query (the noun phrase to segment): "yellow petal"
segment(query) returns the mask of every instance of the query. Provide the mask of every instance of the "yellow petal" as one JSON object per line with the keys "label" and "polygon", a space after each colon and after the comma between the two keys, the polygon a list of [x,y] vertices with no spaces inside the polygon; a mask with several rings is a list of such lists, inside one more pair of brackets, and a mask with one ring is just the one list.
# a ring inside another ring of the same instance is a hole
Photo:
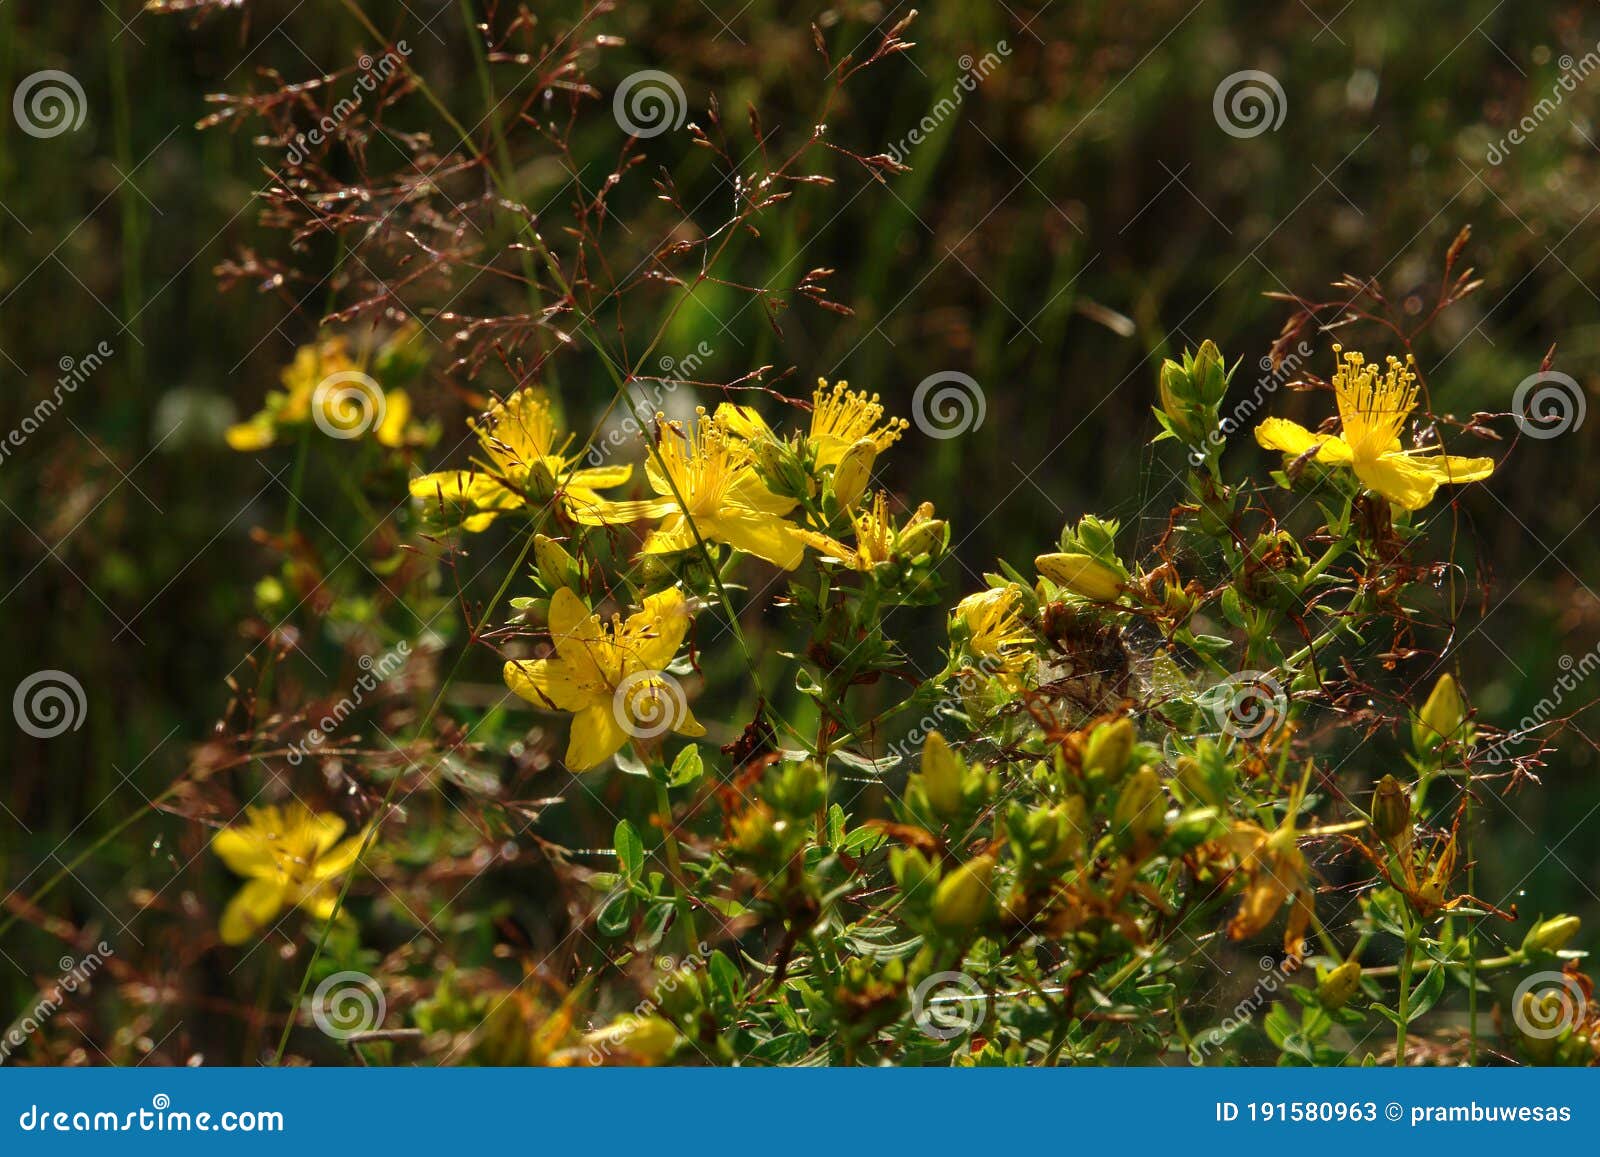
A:
{"label": "yellow petal", "polygon": [[592,490],[607,489],[626,484],[632,478],[632,467],[630,464],[577,469],[567,475],[566,480],[570,487]]}
{"label": "yellow petal", "polygon": [[1349,446],[1339,438],[1316,434],[1287,419],[1269,417],[1256,426],[1255,435],[1258,443],[1265,448],[1277,450],[1294,457],[1304,455],[1315,446],[1319,447],[1315,460],[1325,465],[1348,465],[1352,459]]}
{"label": "yellow petal", "polygon": [[552,641],[563,664],[567,669],[566,678],[574,684],[591,685],[600,682],[599,652],[604,645],[604,633],[598,620],[569,587],[561,587],[552,597],[549,615],[549,628]]}
{"label": "yellow petal", "polygon": [[343,818],[334,813],[316,813],[302,812],[302,823],[314,832],[314,843],[315,853],[319,856],[334,846],[344,832],[347,826]]}
{"label": "yellow petal", "polygon": [[243,944],[270,927],[284,905],[285,890],[282,884],[263,879],[253,879],[245,884],[226,905],[220,921],[219,932],[224,943],[230,945]]}
{"label": "yellow petal", "polygon": [[339,889],[324,885],[308,889],[298,900],[296,905],[316,919],[325,921],[332,917],[336,905]]}
{"label": "yellow petal", "polygon": [[588,705],[592,698],[573,677],[572,670],[564,661],[547,659],[532,661],[512,661],[505,664],[503,676],[507,686],[522,699],[544,708],[553,707],[562,711],[575,712]]}
{"label": "yellow petal", "polygon": [[364,829],[362,832],[349,838],[319,857],[313,867],[313,878],[319,881],[331,880],[341,876],[356,864],[370,829]]}
{"label": "yellow petal", "polygon": [[754,515],[742,516],[721,516],[713,520],[702,520],[701,531],[703,536],[716,539],[744,552],[761,558],[785,570],[797,569],[804,557],[804,545],[791,525],[775,518]]}
{"label": "yellow petal", "polygon": [[664,517],[677,511],[677,503],[669,499],[656,500],[602,501],[593,504],[585,503],[574,511],[575,519],[584,525],[597,526],[624,525],[644,519],[652,519]]}
{"label": "yellow petal", "polygon": [[1440,484],[1478,481],[1492,474],[1494,463],[1490,458],[1451,458],[1446,456],[1394,453],[1380,456],[1374,460],[1357,460],[1354,465],[1355,473],[1367,487],[1404,509],[1414,511],[1426,506],[1433,498]]}
{"label": "yellow petal", "polygon": [[687,631],[692,616],[682,592],[674,587],[646,597],[642,610],[630,616],[626,627],[640,669],[660,671],[670,664]]}
{"label": "yellow petal", "polygon": [[703,737],[706,733],[705,728],[685,705],[682,710],[681,718],[673,728],[674,733],[693,738]]}
{"label": "yellow petal", "polygon": [[715,412],[714,420],[722,425],[729,431],[739,437],[749,440],[774,436],[770,427],[754,408],[727,403],[722,403]]}
{"label": "yellow petal", "polygon": [[271,419],[261,414],[249,421],[228,427],[224,434],[227,445],[236,451],[249,452],[263,449],[272,445],[275,438],[275,429]]}
{"label": "yellow petal", "polygon": [[262,878],[272,878],[278,874],[277,861],[273,854],[273,844],[264,838],[251,826],[225,828],[216,834],[212,841],[213,849],[231,871],[240,876]]}
{"label": "yellow petal", "polygon": [[374,435],[381,444],[393,448],[403,445],[407,426],[411,415],[411,405],[408,394],[404,390],[396,389],[388,392],[385,397],[384,417]]}
{"label": "yellow petal", "polygon": [[608,697],[604,702],[594,703],[574,715],[566,758],[568,769],[578,772],[592,769],[611,757],[629,741],[630,737],[616,719],[612,700]]}

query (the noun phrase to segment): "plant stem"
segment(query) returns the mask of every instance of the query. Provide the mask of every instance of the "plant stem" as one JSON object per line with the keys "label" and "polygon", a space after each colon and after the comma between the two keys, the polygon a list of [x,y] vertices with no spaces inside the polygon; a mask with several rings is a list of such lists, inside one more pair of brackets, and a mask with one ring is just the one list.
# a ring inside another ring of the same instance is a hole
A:
{"label": "plant stem", "polygon": [[686,958],[697,953],[699,939],[694,923],[693,908],[689,901],[687,882],[683,874],[679,844],[676,836],[672,809],[666,779],[666,768],[658,754],[651,762],[651,779],[655,792],[656,809],[660,817],[663,839],[663,848],[673,885],[678,918],[684,941]]}
{"label": "plant stem", "polygon": [[1408,908],[1401,906],[1401,917],[1404,934],[1404,944],[1399,969],[1399,987],[1397,1003],[1396,1048],[1395,1067],[1406,1067],[1406,1051],[1413,961],[1416,947],[1416,924]]}

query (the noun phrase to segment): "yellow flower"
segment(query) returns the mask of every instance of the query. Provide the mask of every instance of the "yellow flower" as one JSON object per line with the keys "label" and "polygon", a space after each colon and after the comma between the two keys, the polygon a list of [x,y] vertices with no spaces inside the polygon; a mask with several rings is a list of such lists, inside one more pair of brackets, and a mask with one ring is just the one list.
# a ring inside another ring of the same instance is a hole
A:
{"label": "yellow flower", "polygon": [[1031,660],[1035,637],[1024,622],[1019,606],[1023,592],[1014,583],[972,594],[960,601],[955,609],[955,617],[967,629],[967,650],[981,660],[987,660],[992,673],[1014,674],[1025,668]]}
{"label": "yellow flower", "polygon": [[461,525],[468,531],[482,531],[502,513],[547,502],[560,493],[564,510],[572,517],[602,502],[595,491],[627,483],[633,472],[628,464],[574,470],[576,458],[567,454],[573,439],[559,433],[548,398],[533,388],[522,388],[503,401],[496,401],[481,420],[470,423],[485,456],[474,460],[474,468],[426,474],[410,482],[411,496],[439,504],[442,511],[466,515]]}
{"label": "yellow flower", "polygon": [[[865,439],[876,453],[881,453],[898,440],[910,423],[900,418],[884,420],[885,412],[878,395],[850,390],[846,380],[831,385],[819,378],[813,397],[813,409],[807,440],[813,448],[817,467],[835,467],[854,444]],[[717,409],[717,419],[735,436],[748,440],[776,437],[755,409],[725,403]]]}
{"label": "yellow flower", "polygon": [[643,501],[599,502],[575,511],[578,522],[601,527],[643,518],[662,520],[645,540],[643,554],[686,552],[696,547],[695,529],[704,540],[720,542],[791,571],[800,565],[805,549],[796,527],[782,518],[796,506],[795,500],[773,494],[757,475],[749,443],[732,435],[721,420],[708,418],[702,409],[692,432],[677,423],[666,423],[658,446],[659,462],[653,455],[645,470],[651,488],[658,497]]}
{"label": "yellow flower", "polygon": [[818,532],[798,531],[799,537],[808,546],[854,570],[867,571],[900,555],[910,557],[922,552],[934,550],[941,542],[945,524],[935,519],[933,504],[924,502],[911,514],[903,527],[896,528],[887,508],[887,497],[882,491],[875,493],[871,502],[852,515],[855,543],[853,547]]}
{"label": "yellow flower", "polygon": [[318,919],[327,919],[333,912],[338,890],[336,880],[354,865],[365,837],[365,831],[339,843],[347,824],[333,813],[315,813],[298,801],[281,807],[274,805],[246,808],[246,824],[221,830],[212,841],[213,848],[230,870],[249,880],[227,905],[220,920],[220,933],[224,944],[239,945],[268,928],[285,906],[299,906]]}
{"label": "yellow flower", "polygon": [[647,597],[641,610],[623,622],[617,615],[605,626],[570,589],[562,586],[552,597],[548,624],[557,655],[548,659],[506,662],[503,674],[507,686],[524,700],[574,715],[565,762],[575,772],[594,768],[622,748],[632,738],[652,738],[670,730],[692,738],[706,734],[692,715],[674,679],[664,673],[685,636],[692,614],[682,593],[673,588]]}
{"label": "yellow flower", "polygon": [[[279,375],[283,390],[269,393],[265,407],[244,422],[229,427],[223,436],[232,449],[249,452],[273,446],[281,429],[298,427],[313,419],[321,430],[333,437],[357,437],[369,431],[383,445],[393,448],[405,445],[413,431],[410,426],[411,404],[405,391],[398,389],[386,391],[350,356],[345,338],[336,337],[298,348],[292,363]],[[396,335],[395,342],[412,340],[409,330]]]}
{"label": "yellow flower", "polygon": [[1413,371],[1394,357],[1388,357],[1386,370],[1367,364],[1363,355],[1333,347],[1340,359],[1333,381],[1342,429],[1338,436],[1319,435],[1283,418],[1267,418],[1255,429],[1260,445],[1296,458],[1313,452],[1318,464],[1349,467],[1366,487],[1409,512],[1420,509],[1432,500],[1439,485],[1477,481],[1489,477],[1495,468],[1493,459],[1457,457],[1432,450],[1403,450],[1399,436],[1409,415],[1416,408],[1418,389]]}

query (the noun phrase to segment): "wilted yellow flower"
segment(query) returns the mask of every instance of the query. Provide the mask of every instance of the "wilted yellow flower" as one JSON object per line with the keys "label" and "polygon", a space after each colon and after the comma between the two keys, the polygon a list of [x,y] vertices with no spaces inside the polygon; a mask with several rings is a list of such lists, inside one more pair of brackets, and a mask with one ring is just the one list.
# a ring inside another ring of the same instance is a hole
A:
{"label": "wilted yellow flower", "polygon": [[[312,420],[329,436],[354,438],[370,432],[383,446],[396,447],[406,444],[410,432],[411,403],[404,389],[385,390],[350,356],[345,338],[336,337],[298,348],[291,364],[279,376],[284,390],[269,392],[265,407],[243,423],[233,425],[224,432],[229,447],[241,451],[256,451],[272,445],[284,427],[299,427]],[[411,330],[396,335],[395,342],[411,340]]]}
{"label": "wilted yellow flower", "polygon": [[284,906],[299,906],[318,919],[327,919],[333,913],[338,891],[336,880],[355,864],[366,833],[339,842],[347,824],[335,813],[315,813],[299,802],[282,806],[247,807],[245,824],[224,829],[213,838],[212,847],[229,869],[248,880],[226,907],[220,920],[220,933],[224,944],[240,945],[270,927]]}
{"label": "wilted yellow flower", "polygon": [[656,518],[662,522],[647,538],[642,551],[647,554],[681,552],[696,547],[695,530],[705,540],[723,543],[791,571],[800,565],[805,549],[795,526],[783,519],[796,505],[795,500],[774,495],[758,477],[748,443],[731,435],[721,420],[709,418],[702,409],[693,431],[677,423],[666,423],[658,448],[659,463],[653,456],[646,469],[648,481],[657,498],[639,501],[599,502],[574,512],[580,522],[600,526]]}
{"label": "wilted yellow flower", "polygon": [[444,511],[465,516],[461,524],[467,531],[481,531],[503,512],[547,503],[560,494],[564,511],[575,517],[602,502],[596,491],[621,485],[631,479],[632,467],[627,464],[575,469],[578,458],[568,454],[573,438],[558,431],[549,399],[536,389],[525,387],[503,401],[496,401],[481,420],[470,423],[485,456],[474,460],[474,469],[430,473],[411,480],[412,497],[439,504]]}
{"label": "wilted yellow flower", "polygon": [[1024,621],[1020,608],[1023,591],[1013,583],[972,594],[960,601],[955,609],[955,618],[967,631],[967,649],[976,657],[989,661],[991,668],[1013,675],[1024,669],[1032,659],[1035,637]]}
{"label": "wilted yellow flower", "polygon": [[902,527],[896,528],[888,510],[887,496],[882,491],[875,493],[871,502],[851,516],[856,544],[852,547],[826,535],[809,531],[798,531],[800,539],[826,557],[836,560],[855,570],[867,571],[900,555],[910,557],[936,548],[942,540],[945,523],[933,517],[934,509],[931,503],[921,503]]}
{"label": "wilted yellow flower", "polygon": [[589,611],[569,587],[556,590],[550,604],[549,629],[557,655],[548,659],[506,662],[502,675],[509,689],[530,703],[574,714],[566,759],[569,769],[580,772],[595,767],[622,748],[632,738],[651,738],[669,731],[692,737],[704,735],[706,730],[692,715],[675,680],[664,673],[683,639],[693,615],[682,593],[674,588],[647,597],[642,609],[623,621],[616,615],[608,625]]}
{"label": "wilted yellow flower", "polygon": [[1333,381],[1342,429],[1338,436],[1318,435],[1291,421],[1275,417],[1264,420],[1255,431],[1260,445],[1296,458],[1314,451],[1314,460],[1323,465],[1349,467],[1367,488],[1408,511],[1418,510],[1432,500],[1439,485],[1472,482],[1490,477],[1495,466],[1493,459],[1450,456],[1432,449],[1403,450],[1399,436],[1408,417],[1418,405],[1416,378],[1409,365],[1389,356],[1385,370],[1366,362],[1363,354],[1333,347],[1340,360]]}
{"label": "wilted yellow flower", "polygon": [[1298,959],[1303,953],[1305,935],[1314,912],[1314,892],[1309,879],[1309,866],[1298,845],[1295,817],[1301,799],[1297,792],[1280,827],[1270,832],[1249,821],[1235,821],[1229,842],[1239,859],[1241,871],[1248,879],[1239,908],[1228,925],[1228,933],[1235,941],[1252,937],[1263,931],[1286,902],[1290,906],[1283,942],[1286,955]]}

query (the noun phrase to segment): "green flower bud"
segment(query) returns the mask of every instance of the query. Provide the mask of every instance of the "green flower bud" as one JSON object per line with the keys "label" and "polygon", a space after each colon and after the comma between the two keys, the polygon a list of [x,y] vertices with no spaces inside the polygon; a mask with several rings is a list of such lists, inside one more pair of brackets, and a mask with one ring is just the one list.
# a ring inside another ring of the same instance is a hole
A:
{"label": "green flower bud", "polygon": [[539,533],[535,538],[534,550],[537,569],[540,577],[547,587],[553,591],[562,587],[578,590],[580,585],[580,572],[576,560],[556,540]]}
{"label": "green flower bud", "polygon": [[1083,753],[1082,764],[1085,776],[1098,782],[1113,784],[1120,780],[1125,772],[1135,744],[1136,734],[1132,721],[1124,716],[1098,726],[1089,734]]}
{"label": "green flower bud", "polygon": [[1355,959],[1349,959],[1328,972],[1320,979],[1315,994],[1326,1009],[1335,1010],[1343,1007],[1356,993],[1360,988],[1361,966]]}
{"label": "green flower bud", "polygon": [[939,868],[918,849],[911,847],[898,847],[890,850],[888,859],[891,875],[908,900],[915,903],[925,901],[936,886],[939,878]]}
{"label": "green flower bud", "polygon": [[943,879],[935,893],[932,912],[934,923],[941,931],[954,934],[970,932],[988,917],[993,908],[992,883],[997,863],[993,856],[982,855],[964,864]]}
{"label": "green flower bud", "polygon": [[608,1053],[612,1050],[620,1050],[648,1064],[660,1064],[673,1052],[681,1038],[677,1028],[670,1022],[659,1016],[640,1016],[629,1014],[602,1028],[585,1034],[582,1042],[596,1052]]}
{"label": "green flower bud", "polygon": [[1169,359],[1162,364],[1158,377],[1158,391],[1162,410],[1175,432],[1186,441],[1193,442],[1198,440],[1200,432],[1196,416],[1195,396],[1187,373],[1175,362]]}
{"label": "green flower bud", "polygon": [[1385,774],[1374,790],[1371,808],[1371,817],[1374,830],[1385,843],[1392,843],[1409,831],[1411,822],[1411,802],[1409,794],[1393,775]]}
{"label": "green flower bud", "polygon": [[934,730],[928,735],[923,748],[921,764],[921,779],[924,792],[932,809],[939,818],[950,819],[959,815],[963,806],[963,782],[966,770],[962,761],[950,748],[941,734]]}
{"label": "green flower bud", "polygon": [[1161,833],[1165,826],[1165,800],[1157,773],[1148,765],[1143,765],[1124,785],[1113,809],[1112,822],[1113,829],[1119,836],[1136,844],[1140,844]]}
{"label": "green flower bud", "polygon": [[1463,741],[1467,733],[1465,704],[1459,688],[1451,674],[1443,674],[1437,681],[1424,705],[1412,722],[1412,738],[1414,749],[1420,753],[1431,751],[1447,741]]}
{"label": "green flower bud", "polygon": [[835,497],[842,511],[853,510],[870,481],[872,469],[877,455],[877,446],[871,439],[864,438],[857,441],[847,448],[834,470],[832,484]]}
{"label": "green flower bud", "polygon": [[1527,955],[1558,952],[1573,940],[1582,927],[1580,917],[1573,915],[1563,915],[1538,922],[1529,932],[1522,945],[1522,952]]}
{"label": "green flower bud", "polygon": [[1191,385],[1200,402],[1208,406],[1215,406],[1221,401],[1227,390],[1227,379],[1226,368],[1220,351],[1212,340],[1205,339],[1189,365],[1189,376]]}

